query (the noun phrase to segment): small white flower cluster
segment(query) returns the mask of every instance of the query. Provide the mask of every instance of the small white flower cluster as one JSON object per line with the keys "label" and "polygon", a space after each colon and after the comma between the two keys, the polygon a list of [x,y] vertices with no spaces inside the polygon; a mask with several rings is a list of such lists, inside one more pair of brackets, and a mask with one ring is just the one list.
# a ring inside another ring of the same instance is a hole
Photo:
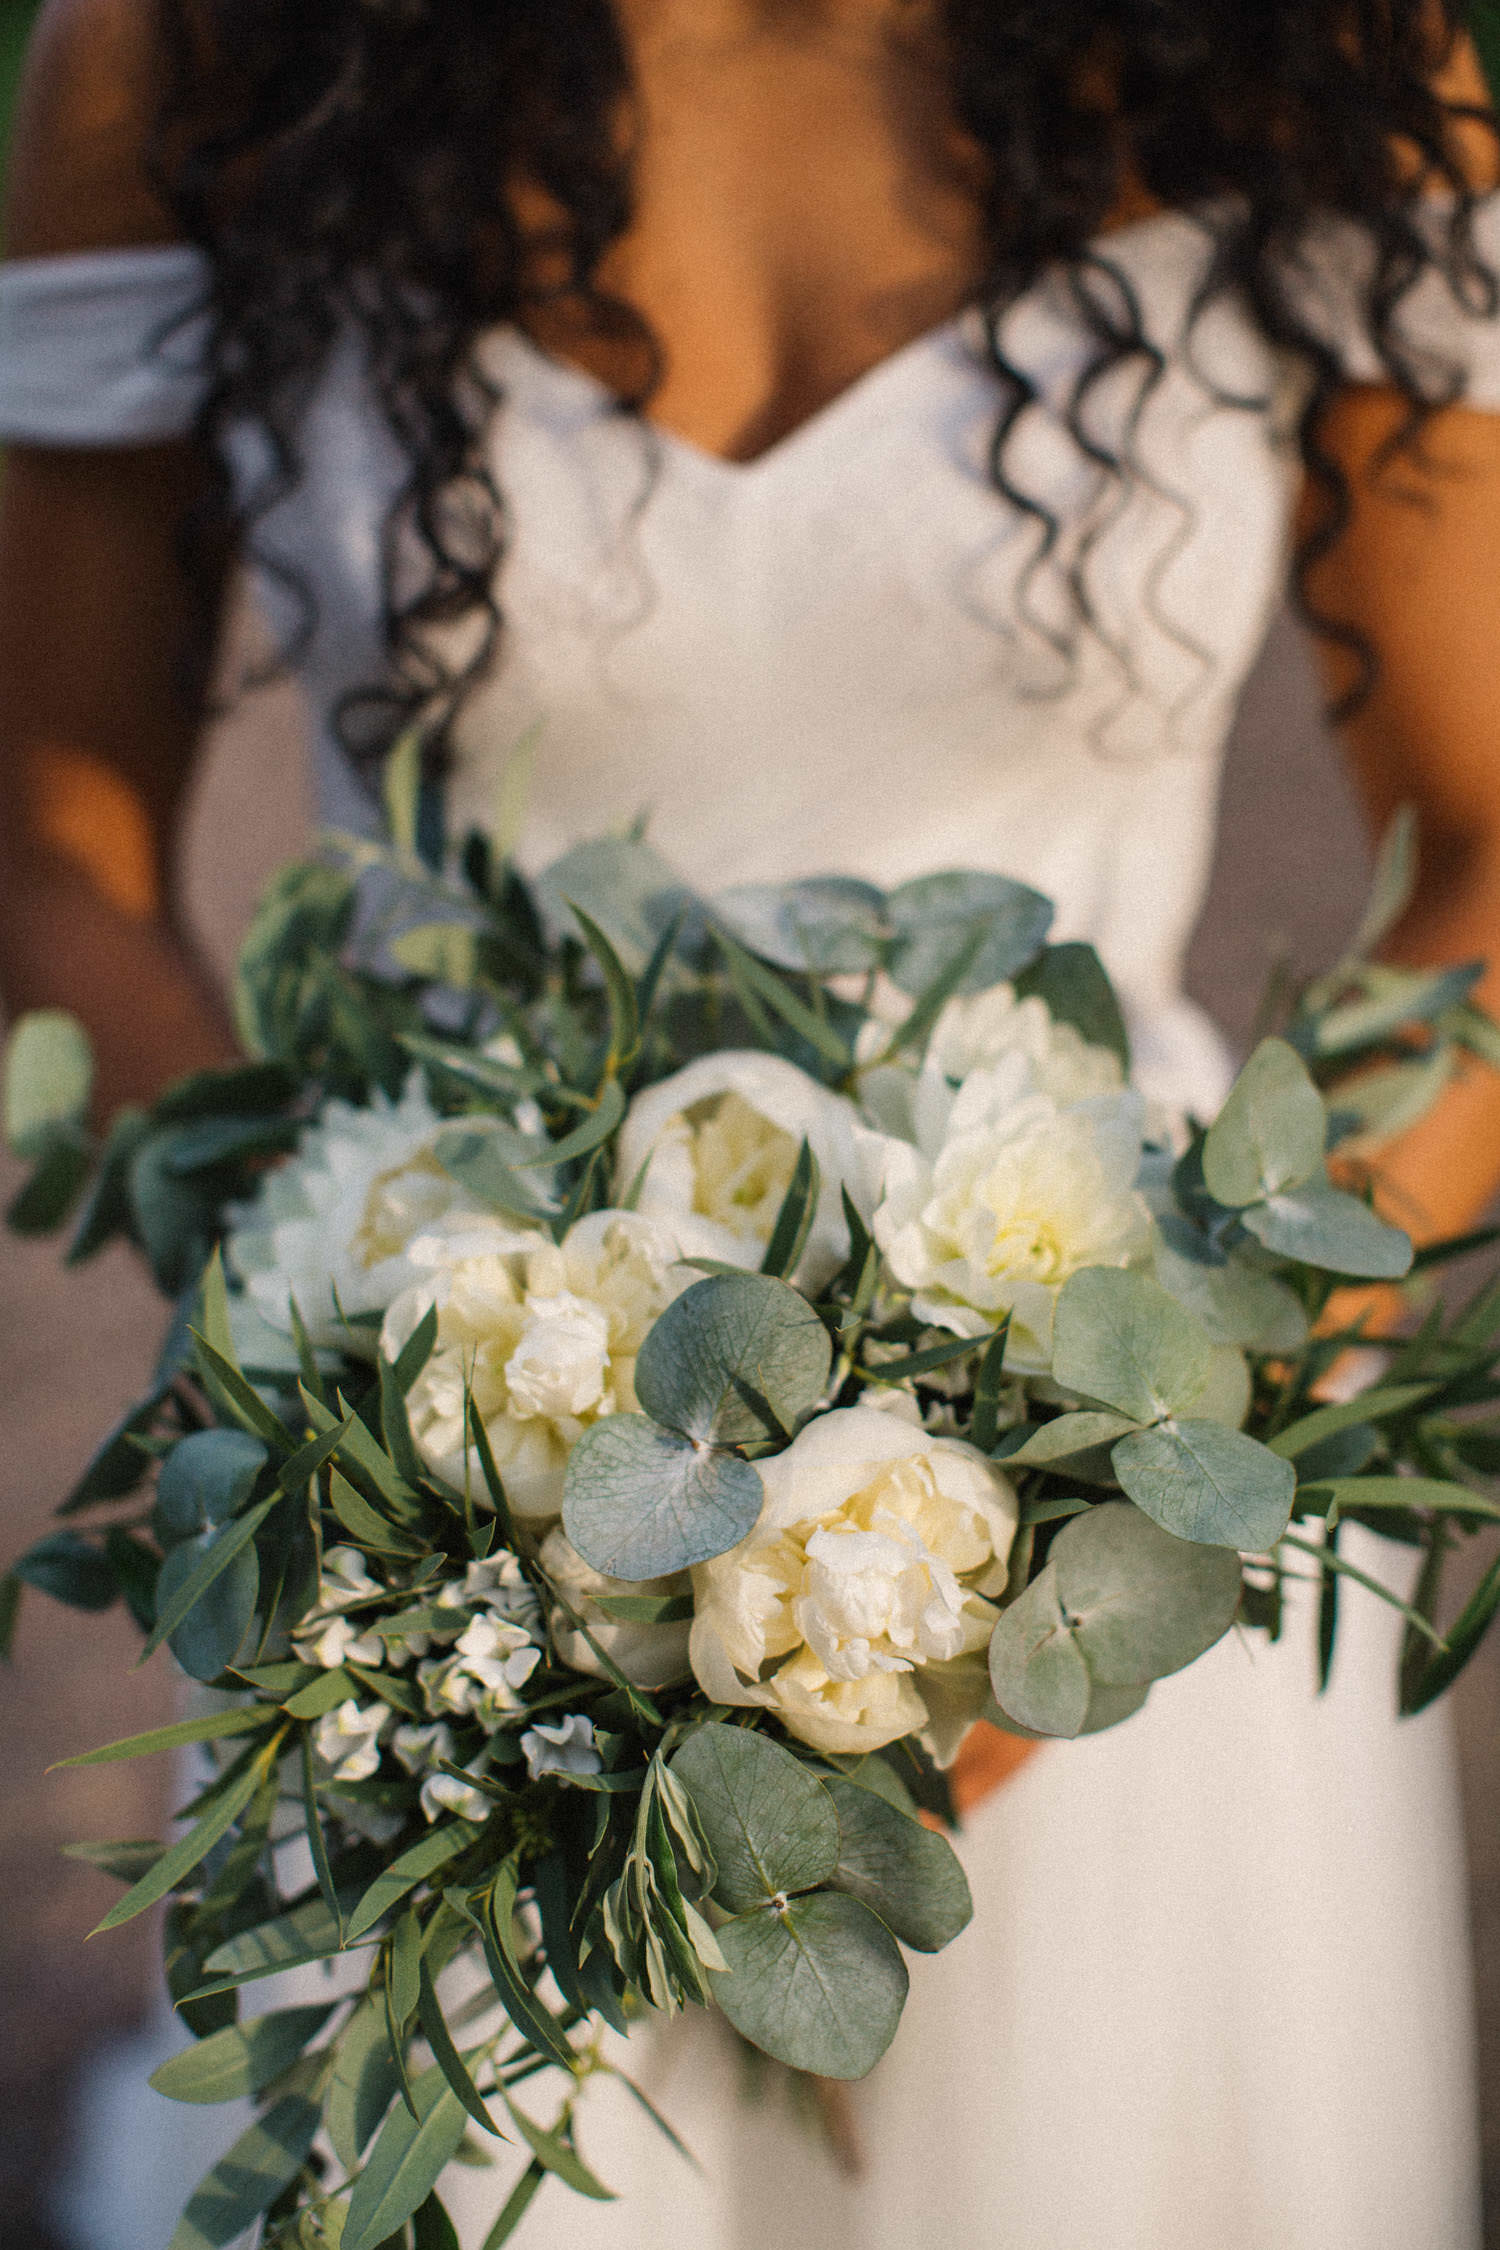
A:
{"label": "small white flower cluster", "polygon": [[[414,1666],[426,1721],[407,1719],[376,1693],[367,1704],[351,1696],[321,1717],[314,1728],[314,1751],[331,1780],[348,1784],[374,1778],[387,1747],[406,1773],[421,1780],[420,1801],[429,1821],[446,1812],[480,1820],[490,1804],[481,1784],[492,1758],[490,1736],[527,1708],[523,1691],[544,1657],[545,1642],[539,1605],[517,1557],[508,1552],[475,1562],[432,1592],[387,1589],[371,1576],[361,1554],[341,1546],[325,1555],[317,1605],[292,1639],[299,1659],[332,1670],[351,1662],[374,1671]],[[530,1773],[578,1774],[600,1770],[591,1721],[578,1716],[539,1724],[520,1737]],[[457,1725],[478,1726],[485,1740],[461,1774],[441,1770],[457,1763]],[[421,1629],[392,1633],[384,1619],[414,1604],[425,1612]],[[452,1613],[452,1626],[436,1621],[436,1613]]]}

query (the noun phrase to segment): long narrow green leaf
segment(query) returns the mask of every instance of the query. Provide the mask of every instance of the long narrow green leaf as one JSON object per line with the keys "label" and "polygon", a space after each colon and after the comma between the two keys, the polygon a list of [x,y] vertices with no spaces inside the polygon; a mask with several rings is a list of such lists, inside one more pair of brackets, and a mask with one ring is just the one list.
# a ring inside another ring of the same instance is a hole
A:
{"label": "long narrow green leaf", "polygon": [[1456,1681],[1481,1644],[1500,1606],[1500,1557],[1495,1559],[1462,1613],[1446,1635],[1446,1648],[1431,1660],[1405,1711],[1412,1717],[1427,1708]]}
{"label": "long narrow green leaf", "polygon": [[278,2011],[243,2023],[234,2023],[168,2058],[150,2076],[151,2087],[172,2100],[199,2105],[216,2105],[257,2093],[288,2070],[324,2026],[337,2003],[332,2001]]}
{"label": "long narrow green leaf", "polygon": [[625,1114],[626,1098],[618,1080],[611,1078],[604,1084],[593,1112],[560,1140],[537,1149],[537,1154],[513,1161],[513,1169],[521,1170],[569,1163],[591,1153],[605,1143],[616,1131]]}
{"label": "long narrow green leaf", "polygon": [[421,2076],[414,2089],[416,2117],[402,2103],[393,2108],[382,2125],[351,2196],[341,2250],[381,2250],[427,2198],[457,2150],[466,2126],[466,2113],[436,2065]]}
{"label": "long narrow green leaf", "polygon": [[127,1923],[168,1895],[206,1856],[221,1837],[225,1835],[259,1788],[274,1755],[274,1743],[259,1757],[248,1764],[233,1786],[227,1789],[191,1831],[163,1854],[156,1864],[101,1921],[90,1935],[97,1935]]}
{"label": "long narrow green leaf", "polygon": [[443,2013],[425,1957],[419,1964],[418,2022],[436,2063],[443,2073],[450,2087],[470,2116],[486,2133],[498,2138],[504,2138],[493,2121],[453,2040]]}
{"label": "long narrow green leaf", "polygon": [[576,2063],[572,2050],[549,2011],[536,1999],[520,1971],[509,1926],[514,1909],[516,1885],[514,1865],[508,1861],[500,1870],[482,1908],[477,1909],[463,1892],[452,1888],[444,1894],[449,1903],[476,1928],[482,1940],[491,1978],[516,2030],[543,2055],[571,2071]]}
{"label": "long narrow green leaf", "polygon": [[1322,1568],[1338,1572],[1377,1596],[1401,1614],[1411,1626],[1440,1650],[1446,1648],[1446,1642],[1419,1613],[1378,1580],[1361,1570],[1330,1548],[1311,1543],[1288,1531],[1279,1543],[1313,1558]]}
{"label": "long narrow green leaf", "polygon": [[254,1537],[273,1509],[283,1504],[279,1494],[261,1502],[243,1516],[222,1527],[204,1553],[201,1560],[159,1614],[143,1648],[139,1662],[144,1664],[178,1627],[202,1597]]}
{"label": "long narrow green leaf", "polygon": [[212,1394],[215,1387],[226,1402],[231,1419],[264,1441],[283,1457],[296,1450],[296,1441],[286,1427],[265,1403],[235,1365],[196,1330],[190,1330],[197,1352],[200,1372]]}
{"label": "long narrow green leaf", "polygon": [[513,2121],[539,2163],[575,2192],[595,2201],[616,2201],[615,2193],[603,2185],[581,2159],[576,2150],[562,2137],[564,2120],[551,2130],[542,2128],[519,2108],[502,2084],[501,2097]]}
{"label": "long narrow green leaf", "polygon": [[848,1071],[853,1059],[846,1044],[817,1013],[806,1005],[781,976],[746,951],[721,924],[712,924],[712,935],[724,956],[736,989],[744,987],[783,1020],[793,1031],[840,1071]]}
{"label": "long narrow green leaf", "polygon": [[604,977],[611,1021],[609,1054],[607,1068],[610,1073],[628,1066],[638,1052],[640,1040],[640,1020],[636,989],[611,942],[595,922],[573,900],[566,900]]}
{"label": "long narrow green leaf", "polygon": [[1270,1450],[1285,1459],[1294,1459],[1321,1442],[1361,1423],[1377,1423],[1421,1403],[1442,1386],[1430,1381],[1392,1385],[1370,1390],[1352,1400],[1317,1408],[1266,1441]]}
{"label": "long narrow green leaf", "polygon": [[1346,1512],[1353,1510],[1406,1512],[1426,1509],[1440,1514],[1461,1516],[1479,1520],[1500,1521],[1500,1505],[1457,1483],[1420,1477],[1384,1476],[1358,1476],[1353,1478],[1311,1482],[1299,1490],[1298,1502],[1311,1513]]}
{"label": "long narrow green leaf", "polygon": [[246,1706],[185,1721],[116,1742],[56,1763],[48,1771],[114,1763],[250,1732],[274,1722],[280,1715],[274,1705]]}
{"label": "long narrow green leaf", "polygon": [[320,2122],[318,2107],[300,2096],[288,2096],[255,2122],[210,2172],[191,2197],[167,2250],[223,2250],[248,2228],[298,2174],[308,2156]]}
{"label": "long narrow green leaf", "polygon": [[482,1829],[467,1821],[457,1820],[438,1826],[390,1863],[363,1895],[348,1921],[347,1935],[352,1941],[374,1927],[397,1903],[475,1841]]}
{"label": "long narrow green leaf", "polygon": [[344,1935],[342,1910],[331,1868],[317,1800],[311,1732],[303,1731],[299,1747],[305,1832],[320,1893],[338,1930],[340,1945]]}
{"label": "long narrow green leaf", "polygon": [[971,1441],[981,1452],[991,1452],[998,1440],[998,1418],[1003,1385],[1004,1360],[1008,1342],[1010,1321],[1008,1316],[988,1344],[977,1376],[970,1436]]}
{"label": "long narrow green leaf", "polygon": [[533,2159],[521,2176],[486,2239],[482,2250],[502,2250],[502,2246],[511,2240],[520,2221],[525,2216],[547,2176],[544,2168]]}
{"label": "long narrow green leaf", "polygon": [[780,1279],[790,1277],[801,1259],[815,1215],[821,1190],[821,1172],[809,1141],[804,1136],[793,1174],[774,1225],[760,1269],[762,1273]]}
{"label": "long narrow green leaf", "polygon": [[975,1338],[953,1337],[944,1343],[898,1359],[877,1362],[863,1367],[860,1372],[871,1382],[884,1385],[899,1384],[944,1369],[962,1359],[991,1348],[998,1340],[1003,1342],[1005,1331],[1001,1330]]}

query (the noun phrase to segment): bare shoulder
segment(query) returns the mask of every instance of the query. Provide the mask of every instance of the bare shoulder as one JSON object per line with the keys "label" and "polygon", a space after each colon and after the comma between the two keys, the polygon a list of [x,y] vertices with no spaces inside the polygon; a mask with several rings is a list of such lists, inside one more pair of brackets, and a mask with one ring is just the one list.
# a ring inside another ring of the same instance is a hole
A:
{"label": "bare shoulder", "polygon": [[46,0],[32,38],[18,105],[10,167],[5,230],[7,253],[23,258],[171,240],[176,229],[150,179],[148,156],[163,76],[156,0]]}

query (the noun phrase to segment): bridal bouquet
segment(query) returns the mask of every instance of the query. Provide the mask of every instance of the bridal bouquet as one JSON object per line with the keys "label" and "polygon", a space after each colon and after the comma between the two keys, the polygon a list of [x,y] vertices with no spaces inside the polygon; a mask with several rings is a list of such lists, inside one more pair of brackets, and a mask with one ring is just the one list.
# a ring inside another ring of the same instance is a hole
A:
{"label": "bridal bouquet", "polygon": [[[88,1043],[65,1016],[24,1018],[8,1056],[7,1135],[35,1167],[10,1219],[36,1232],[74,1218],[73,1259],[125,1235],[177,1305],[154,1381],[6,1584],[7,1634],[24,1585],[93,1611],[119,1598],[202,1691],[183,1723],[88,1754],[96,1762],[193,1745],[178,1840],[82,1848],[127,1887],[103,1929],[166,1902],[167,1981],[196,2042],[156,2073],[162,2092],[193,2103],[254,2097],[258,2116],[189,2202],[171,2250],[230,2243],[429,2250],[456,2240],[439,2195],[449,2161],[501,2147],[519,2170],[487,2243],[506,2241],[546,2176],[604,2198],[574,2138],[586,2078],[625,2070],[632,2024],[713,2005],[745,2040],[801,2073],[863,2075],[896,2033],[914,1953],[944,1947],[970,1916],[943,1776],[975,1722],[1062,1739],[1118,1724],[1231,1630],[1278,1635],[1289,1582],[1310,1579],[1325,1681],[1348,1580],[1405,1610],[1400,1707],[1417,1711],[1452,1681],[1500,1605],[1500,1564],[1456,1622],[1442,1623],[1440,1570],[1458,1538],[1500,1520],[1481,1482],[1500,1465],[1500,1293],[1426,1320],[1362,1397],[1320,1404],[1322,1380],[1350,1342],[1324,1315],[1338,1283],[1406,1276],[1413,1250],[1353,1189],[1361,1149],[1419,1113],[1468,1050],[1494,1061],[1498,1035],[1468,1002],[1476,971],[1411,975],[1367,959],[1402,902],[1411,838],[1394,836],[1365,932],[1333,973],[1281,998],[1279,1015],[1213,1122],[1158,1115],[1131,1086],[1121,1012],[1090,948],[1049,942],[1050,903],[1015,881],[954,870],[883,892],[843,877],[694,896],[639,837],[586,843],[532,883],[479,835],[452,854],[431,838],[409,759],[397,767],[388,847],[336,838],[276,882],[244,950],[236,999],[248,1064],[191,1078],[90,1142]],[[1423,1555],[1409,1604],[1342,1549],[1348,1523]],[[240,2011],[290,1970],[281,2005]]]}

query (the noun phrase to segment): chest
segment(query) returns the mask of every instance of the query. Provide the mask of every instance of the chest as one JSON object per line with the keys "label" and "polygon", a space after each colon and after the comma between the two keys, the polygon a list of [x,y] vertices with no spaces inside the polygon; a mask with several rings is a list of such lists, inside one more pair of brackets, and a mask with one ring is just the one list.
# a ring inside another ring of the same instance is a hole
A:
{"label": "chest", "polygon": [[[881,361],[951,315],[973,294],[983,272],[981,154],[958,128],[945,62],[907,7],[893,20],[879,0],[771,8],[728,0],[622,0],[633,91],[619,130],[628,150],[632,219],[596,274],[595,305],[566,294],[539,305],[528,325],[539,344],[627,396],[648,386],[651,419],[706,452],[745,462],[768,448]],[[598,298],[628,306],[641,328],[598,319]],[[645,331],[658,357],[642,354]]]}

